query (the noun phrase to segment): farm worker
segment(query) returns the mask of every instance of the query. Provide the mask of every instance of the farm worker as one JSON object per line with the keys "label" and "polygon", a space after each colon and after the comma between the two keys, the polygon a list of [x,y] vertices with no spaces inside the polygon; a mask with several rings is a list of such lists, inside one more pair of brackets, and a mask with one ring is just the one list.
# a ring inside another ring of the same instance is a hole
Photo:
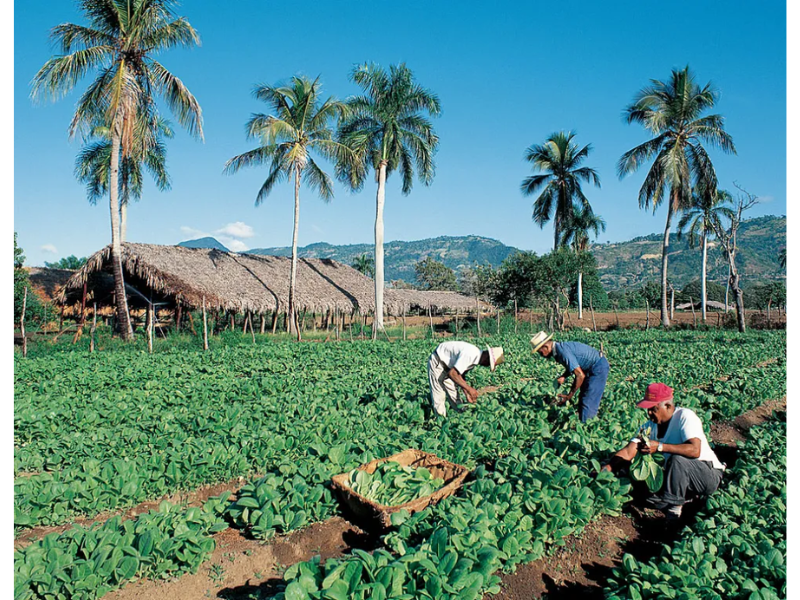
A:
{"label": "farm worker", "polygon": [[691,494],[696,497],[709,497],[720,485],[725,468],[709,445],[699,416],[689,408],[676,408],[673,396],[673,389],[662,383],[651,383],[647,388],[643,400],[636,405],[646,410],[650,422],[646,424],[644,431],[649,436],[649,444],[636,436],[604,466],[603,470],[612,471],[612,465],[621,461],[632,461],[638,451],[647,454],[664,453],[664,483],[661,493],[650,497],[648,503],[661,510],[665,511],[668,519],[673,520],[680,518],[683,506]]}
{"label": "farm worker", "polygon": [[476,403],[478,395],[477,390],[470,386],[464,378],[467,373],[476,365],[489,366],[492,371],[505,360],[502,347],[488,347],[485,351],[472,344],[460,341],[448,341],[440,344],[430,356],[428,364],[428,371],[431,393],[431,398],[434,410],[439,416],[446,417],[447,410],[446,400],[452,402],[454,406],[458,405],[458,392],[456,385],[462,389],[468,403]]}
{"label": "farm worker", "polygon": [[564,372],[556,381],[556,387],[562,386],[570,375],[575,375],[569,394],[557,394],[561,404],[573,399],[576,392],[580,390],[577,408],[581,421],[585,422],[597,415],[609,372],[609,363],[602,353],[589,345],[578,342],[554,342],[551,336],[540,330],[530,341],[532,351],[546,358],[553,358],[565,368]]}

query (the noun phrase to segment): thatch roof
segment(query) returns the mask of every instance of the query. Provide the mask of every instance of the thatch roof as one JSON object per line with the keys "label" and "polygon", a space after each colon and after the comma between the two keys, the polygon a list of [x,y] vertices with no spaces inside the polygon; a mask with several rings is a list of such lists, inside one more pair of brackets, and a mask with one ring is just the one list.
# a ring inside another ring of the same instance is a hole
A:
{"label": "thatch roof", "polygon": [[32,289],[45,301],[51,301],[56,295],[60,288],[66,284],[69,279],[75,272],[74,270],[32,267],[27,269],[29,274]]}
{"label": "thatch roof", "polygon": [[[207,307],[238,312],[251,311],[258,313],[276,310],[287,311],[291,258],[241,254],[213,249],[201,249],[133,243],[124,243],[122,260],[126,283],[142,294],[155,294],[163,299],[178,300],[185,306],[200,308],[204,297]],[[347,312],[370,312],[374,310],[374,282],[351,267],[330,259],[298,259],[296,305],[299,310],[321,311],[335,309]],[[449,309],[475,307],[475,300],[452,292],[426,292],[387,289],[384,296],[385,312],[400,315],[404,308],[416,306]],[[87,288],[104,285],[107,297],[110,293],[111,247],[107,246],[90,257],[85,265],[70,278],[57,300],[66,303],[79,302],[84,282],[88,281]],[[94,290],[94,298],[103,297],[99,290]],[[128,297],[137,299],[135,293]]]}
{"label": "thatch roof", "polygon": [[[711,300],[706,302],[707,309],[711,309],[723,311],[726,310],[725,303]],[[691,310],[693,304],[688,302],[676,306],[675,309],[678,310]],[[701,301],[694,302],[694,307],[699,310],[701,307]],[[730,310],[734,308],[730,305],[728,308]]]}

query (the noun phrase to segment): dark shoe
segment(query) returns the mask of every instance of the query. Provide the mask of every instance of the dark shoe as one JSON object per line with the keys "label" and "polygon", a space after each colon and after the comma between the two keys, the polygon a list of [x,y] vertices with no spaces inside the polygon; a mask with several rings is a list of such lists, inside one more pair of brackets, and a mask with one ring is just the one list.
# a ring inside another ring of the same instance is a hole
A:
{"label": "dark shoe", "polygon": [[665,502],[661,496],[654,494],[645,500],[646,505],[649,507],[655,508],[660,510],[664,510],[670,506]]}

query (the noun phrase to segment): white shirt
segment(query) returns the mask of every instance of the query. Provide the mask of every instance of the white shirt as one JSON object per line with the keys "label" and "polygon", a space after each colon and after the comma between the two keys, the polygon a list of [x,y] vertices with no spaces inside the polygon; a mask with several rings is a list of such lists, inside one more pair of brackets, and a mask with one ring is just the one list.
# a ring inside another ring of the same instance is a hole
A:
{"label": "white shirt", "polygon": [[[689,439],[698,438],[701,446],[700,455],[697,460],[712,462],[714,468],[722,470],[724,466],[718,459],[708,442],[700,419],[695,412],[687,408],[676,408],[663,437],[658,438],[658,425],[650,421],[645,427],[650,439],[660,443],[677,445],[686,443]],[[665,461],[672,457],[672,453],[664,452]],[[639,438],[635,438],[631,441],[639,442]]]}
{"label": "white shirt", "polygon": [[439,358],[448,368],[455,368],[462,376],[474,367],[479,364],[482,353],[482,350],[470,343],[459,341],[448,341],[440,344],[435,351]]}

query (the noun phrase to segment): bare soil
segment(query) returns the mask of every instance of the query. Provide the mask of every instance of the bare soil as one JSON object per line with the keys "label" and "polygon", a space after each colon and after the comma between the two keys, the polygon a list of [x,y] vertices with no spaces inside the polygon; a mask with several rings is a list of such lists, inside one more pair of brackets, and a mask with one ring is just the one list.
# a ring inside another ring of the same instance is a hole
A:
{"label": "bare soil", "polygon": [[228,529],[215,536],[217,546],[210,559],[203,563],[197,573],[184,575],[178,578],[166,581],[141,580],[129,584],[104,596],[104,600],[149,600],[153,598],[167,598],[171,600],[199,600],[203,598],[223,598],[231,600],[246,599],[254,590],[275,591],[287,566],[320,555],[323,561],[343,555],[354,548],[375,549],[376,539],[340,517],[335,517],[326,521],[275,539],[268,544],[248,539],[238,530]]}

